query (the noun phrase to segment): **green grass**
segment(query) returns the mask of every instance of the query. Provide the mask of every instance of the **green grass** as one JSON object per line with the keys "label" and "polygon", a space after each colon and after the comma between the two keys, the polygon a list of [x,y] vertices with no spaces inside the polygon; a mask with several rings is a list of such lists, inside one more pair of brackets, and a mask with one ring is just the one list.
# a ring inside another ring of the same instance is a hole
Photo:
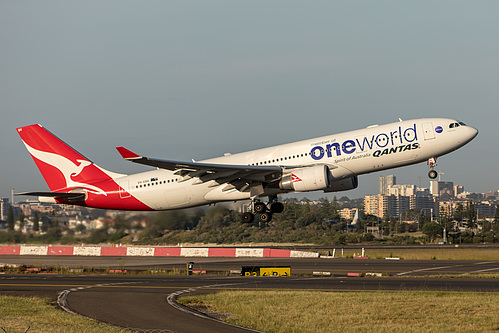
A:
{"label": "green grass", "polygon": [[89,332],[121,332],[124,331],[109,325],[100,324],[95,321],[71,314],[65,312],[50,304],[50,300],[41,298],[29,297],[0,296],[0,332],[24,332],[29,328],[28,332]]}
{"label": "green grass", "polygon": [[499,279],[499,273],[463,273],[461,274],[444,274],[434,275],[416,276],[412,276],[410,277],[417,278],[470,278],[491,279]]}
{"label": "green grass", "polygon": [[[411,260],[423,259],[430,260],[499,260],[499,248],[465,248],[459,247],[435,249],[416,248],[408,249],[398,249],[395,247],[388,249],[370,249],[368,247],[365,251],[365,255],[371,259],[383,259],[387,257],[398,257],[402,259]],[[361,246],[357,249],[344,249],[343,257],[352,257],[356,255],[360,256],[361,252]],[[341,257],[341,248],[336,248],[336,257]]]}
{"label": "green grass", "polygon": [[180,298],[179,302],[188,306],[205,306],[212,311],[229,314],[225,320],[231,323],[271,333],[284,332],[375,332],[497,332],[499,328],[499,294],[487,293],[425,292],[355,292],[349,293],[294,291],[229,291],[204,296]]}

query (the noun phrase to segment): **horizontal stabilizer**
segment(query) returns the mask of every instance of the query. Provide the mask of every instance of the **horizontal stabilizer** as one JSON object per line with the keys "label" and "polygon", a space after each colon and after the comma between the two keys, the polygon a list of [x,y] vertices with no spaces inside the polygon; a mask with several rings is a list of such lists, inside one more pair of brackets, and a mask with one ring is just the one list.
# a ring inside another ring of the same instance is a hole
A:
{"label": "horizontal stabilizer", "polygon": [[81,193],[73,192],[69,193],[53,192],[25,192],[21,193],[17,193],[14,195],[18,196],[19,195],[30,196],[49,197],[60,198],[68,200],[84,199],[86,195],[86,193]]}

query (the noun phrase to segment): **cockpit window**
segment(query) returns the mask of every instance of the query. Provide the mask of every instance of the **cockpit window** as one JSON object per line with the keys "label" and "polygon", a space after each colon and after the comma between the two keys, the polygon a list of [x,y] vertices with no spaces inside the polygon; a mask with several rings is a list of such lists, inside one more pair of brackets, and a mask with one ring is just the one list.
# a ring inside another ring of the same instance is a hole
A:
{"label": "cockpit window", "polygon": [[449,126],[449,128],[456,128],[462,126],[466,126],[466,124],[462,122],[458,122],[456,123],[451,123]]}

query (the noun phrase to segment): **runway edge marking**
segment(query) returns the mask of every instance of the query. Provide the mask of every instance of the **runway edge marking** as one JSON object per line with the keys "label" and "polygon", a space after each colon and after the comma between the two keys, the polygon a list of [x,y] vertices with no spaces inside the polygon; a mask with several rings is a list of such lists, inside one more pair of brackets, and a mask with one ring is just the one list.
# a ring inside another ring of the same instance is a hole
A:
{"label": "runway edge marking", "polygon": [[400,276],[416,272],[428,271],[433,270],[443,269],[457,267],[461,267],[465,265],[451,265],[449,266],[443,266],[427,268],[413,270],[396,274],[396,276]]}

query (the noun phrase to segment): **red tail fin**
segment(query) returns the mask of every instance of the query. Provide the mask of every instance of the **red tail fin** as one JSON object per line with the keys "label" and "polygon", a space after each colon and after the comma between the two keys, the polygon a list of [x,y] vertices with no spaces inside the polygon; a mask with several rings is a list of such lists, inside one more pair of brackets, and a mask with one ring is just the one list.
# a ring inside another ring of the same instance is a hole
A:
{"label": "red tail fin", "polygon": [[105,194],[103,190],[94,184],[114,178],[121,175],[112,173],[101,168],[96,165],[44,128],[40,125],[32,125],[16,129],[48,185],[51,191],[61,191],[79,188],[85,189],[91,192]]}

